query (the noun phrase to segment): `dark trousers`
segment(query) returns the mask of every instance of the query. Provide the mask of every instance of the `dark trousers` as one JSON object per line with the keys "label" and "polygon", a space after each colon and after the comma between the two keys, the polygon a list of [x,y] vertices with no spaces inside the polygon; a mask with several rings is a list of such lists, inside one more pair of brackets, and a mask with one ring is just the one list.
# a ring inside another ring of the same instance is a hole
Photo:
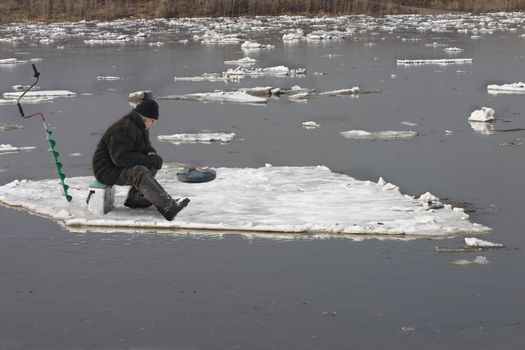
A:
{"label": "dark trousers", "polygon": [[125,186],[123,185],[133,186],[137,189],[142,178],[145,174],[149,174],[154,177],[158,171],[154,168],[150,169],[142,165],[138,165],[132,167],[124,168],[118,178],[115,185]]}

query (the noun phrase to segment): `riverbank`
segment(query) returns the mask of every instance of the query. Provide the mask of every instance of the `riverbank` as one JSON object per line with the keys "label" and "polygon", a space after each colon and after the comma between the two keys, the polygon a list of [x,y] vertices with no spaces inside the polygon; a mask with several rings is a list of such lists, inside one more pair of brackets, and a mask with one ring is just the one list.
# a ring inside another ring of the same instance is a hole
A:
{"label": "riverbank", "polygon": [[43,21],[47,22],[62,21],[95,20],[112,20],[122,18],[146,18],[201,17],[215,17],[297,15],[313,16],[328,15],[353,15],[362,14],[376,16],[405,13],[428,14],[436,14],[450,12],[471,12],[475,13],[509,11],[525,11],[525,0],[508,0],[496,1],[480,0],[476,1],[470,0],[376,0],[372,1],[330,0],[292,0],[279,2],[271,0],[248,0],[244,1],[232,0],[180,0],[176,1],[162,0],[83,0],[79,1],[67,0],[5,0],[0,5],[1,16],[0,23],[6,23],[22,21]]}

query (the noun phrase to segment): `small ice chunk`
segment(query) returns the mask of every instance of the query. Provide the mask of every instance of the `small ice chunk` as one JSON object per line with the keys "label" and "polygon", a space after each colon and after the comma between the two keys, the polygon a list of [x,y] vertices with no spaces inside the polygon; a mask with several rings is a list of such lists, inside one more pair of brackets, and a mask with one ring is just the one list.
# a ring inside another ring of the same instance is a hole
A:
{"label": "small ice chunk", "polygon": [[321,125],[313,121],[306,121],[302,123],[302,126],[307,129],[313,129],[321,127],[319,126]]}
{"label": "small ice chunk", "polygon": [[473,111],[468,119],[469,122],[490,122],[494,121],[494,109],[493,109],[489,107],[483,107],[479,110],[477,110]]}
{"label": "small ice chunk", "polygon": [[499,243],[495,243],[487,241],[472,237],[468,237],[464,238],[466,246],[470,247],[491,248],[503,248],[504,246],[505,245]]}

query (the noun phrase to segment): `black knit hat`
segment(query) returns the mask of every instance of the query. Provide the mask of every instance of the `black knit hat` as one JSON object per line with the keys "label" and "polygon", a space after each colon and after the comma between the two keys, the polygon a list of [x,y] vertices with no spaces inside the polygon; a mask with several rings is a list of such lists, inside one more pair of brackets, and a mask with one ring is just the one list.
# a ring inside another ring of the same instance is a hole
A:
{"label": "black knit hat", "polygon": [[152,118],[153,119],[158,120],[159,114],[159,108],[157,102],[156,102],[152,99],[144,99],[143,101],[134,108],[134,111],[146,117]]}

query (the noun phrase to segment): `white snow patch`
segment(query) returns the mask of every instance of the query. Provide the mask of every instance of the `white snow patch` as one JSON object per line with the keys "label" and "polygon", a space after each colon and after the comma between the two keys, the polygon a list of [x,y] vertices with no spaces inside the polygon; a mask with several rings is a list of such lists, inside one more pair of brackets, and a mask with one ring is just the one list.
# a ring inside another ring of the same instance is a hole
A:
{"label": "white snow patch", "polygon": [[210,143],[214,142],[227,143],[233,140],[236,135],[235,133],[213,132],[209,132],[205,131],[200,133],[188,134],[157,135],[157,138],[161,141],[168,141],[175,144],[186,143]]}
{"label": "white snow patch", "polygon": [[[398,189],[386,188],[387,184],[376,184],[369,181],[360,181],[343,174],[334,173],[324,166],[308,167],[218,168],[215,181],[198,184],[177,182],[173,180],[181,169],[166,166],[157,173],[157,180],[174,196],[191,198],[190,204],[171,222],[164,220],[154,208],[132,210],[122,206],[129,187],[116,186],[116,208],[104,216],[89,213],[85,202],[93,176],[68,178],[69,191],[73,198],[72,203],[65,200],[56,179],[35,181],[25,180],[15,180],[0,187],[0,202],[51,218],[67,226],[119,231],[123,229],[130,230],[217,230],[223,232],[252,232],[339,235],[344,234],[414,236],[449,236],[457,234],[476,234],[489,231],[488,227],[469,222],[466,214],[447,207],[439,210],[427,210],[419,200],[400,193]],[[394,206],[405,210],[392,210]]]}
{"label": "white snow patch", "polygon": [[410,139],[414,138],[418,135],[417,132],[411,131],[385,131],[371,132],[363,130],[350,130],[348,131],[344,131],[340,133],[343,136],[348,139],[365,140],[387,140]]}
{"label": "white snow patch", "polygon": [[494,109],[493,109],[489,107],[482,107],[480,108],[482,109],[473,111],[468,119],[469,122],[490,122],[494,121]]}

